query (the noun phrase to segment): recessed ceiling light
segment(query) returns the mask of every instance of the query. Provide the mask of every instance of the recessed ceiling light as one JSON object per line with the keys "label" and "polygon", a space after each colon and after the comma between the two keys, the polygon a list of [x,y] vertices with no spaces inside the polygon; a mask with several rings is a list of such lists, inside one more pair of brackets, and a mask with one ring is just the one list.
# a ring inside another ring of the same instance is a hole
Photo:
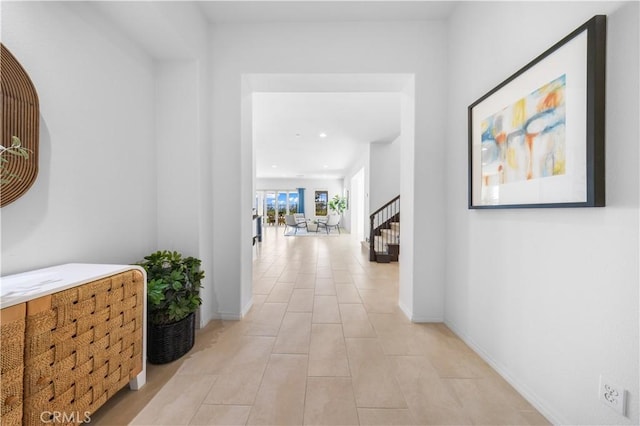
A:
{"label": "recessed ceiling light", "polygon": [[319,137],[322,138],[326,138],[327,136],[327,134],[323,132],[319,134]]}
{"label": "recessed ceiling light", "polygon": [[328,165],[323,165],[323,168],[326,168],[324,169],[328,168]]}
{"label": "recessed ceiling light", "polygon": [[273,164],[275,165],[270,166],[273,168],[277,168],[277,165]]}

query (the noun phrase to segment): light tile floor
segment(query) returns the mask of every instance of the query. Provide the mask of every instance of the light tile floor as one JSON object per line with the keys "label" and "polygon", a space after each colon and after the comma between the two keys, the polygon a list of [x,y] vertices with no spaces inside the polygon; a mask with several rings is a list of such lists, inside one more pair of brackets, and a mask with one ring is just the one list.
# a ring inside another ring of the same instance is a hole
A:
{"label": "light tile floor", "polygon": [[253,307],[243,321],[215,321],[197,333],[196,347],[181,360],[162,366],[149,366],[147,386],[137,392],[126,389],[120,392],[93,416],[93,425],[187,425],[424,425],[440,424],[455,425],[535,425],[550,424],[533,407],[443,324],[411,324],[397,306],[398,264],[369,263],[367,255],[350,235],[285,237],[281,227],[267,227],[262,243],[255,247],[253,270],[254,292]]}

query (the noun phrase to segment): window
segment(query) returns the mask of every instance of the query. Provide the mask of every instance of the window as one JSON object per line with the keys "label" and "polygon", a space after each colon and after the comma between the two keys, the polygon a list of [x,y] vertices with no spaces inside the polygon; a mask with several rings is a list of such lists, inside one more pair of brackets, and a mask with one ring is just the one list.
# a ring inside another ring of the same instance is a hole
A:
{"label": "window", "polygon": [[315,191],[315,216],[327,216],[328,210],[327,212],[328,196],[328,191]]}
{"label": "window", "polygon": [[265,209],[267,213],[267,224],[274,224],[276,221],[276,193],[272,191],[266,191],[264,198]]}
{"label": "window", "polygon": [[299,210],[298,206],[299,204],[299,196],[297,191],[293,192],[289,192],[288,195],[288,199],[289,213],[292,214],[297,213]]}
{"label": "window", "polygon": [[278,216],[283,216],[287,214],[287,193],[285,192],[279,192],[277,197],[278,201]]}
{"label": "window", "polygon": [[269,224],[273,224],[277,223],[284,224],[284,215],[297,213],[299,210],[299,195],[297,191],[281,190],[268,190],[256,192],[261,196],[263,194],[265,222]]}

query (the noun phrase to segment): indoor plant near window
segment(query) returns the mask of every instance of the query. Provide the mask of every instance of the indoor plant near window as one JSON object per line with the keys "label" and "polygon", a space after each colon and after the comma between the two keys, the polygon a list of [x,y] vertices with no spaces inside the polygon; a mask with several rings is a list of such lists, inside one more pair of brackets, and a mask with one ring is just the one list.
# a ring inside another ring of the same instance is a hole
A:
{"label": "indoor plant near window", "polygon": [[347,205],[346,202],[346,198],[338,195],[335,195],[328,203],[329,209],[333,211],[337,214],[342,215],[346,209]]}
{"label": "indoor plant near window", "polygon": [[160,364],[167,363],[179,358],[186,353],[193,347],[195,340],[195,313],[202,302],[199,293],[204,272],[200,270],[201,260],[193,257],[182,257],[181,253],[164,250],[155,252],[145,257],[143,261],[136,263],[145,269],[147,273],[147,315],[148,319],[147,336],[147,359],[153,364]]}

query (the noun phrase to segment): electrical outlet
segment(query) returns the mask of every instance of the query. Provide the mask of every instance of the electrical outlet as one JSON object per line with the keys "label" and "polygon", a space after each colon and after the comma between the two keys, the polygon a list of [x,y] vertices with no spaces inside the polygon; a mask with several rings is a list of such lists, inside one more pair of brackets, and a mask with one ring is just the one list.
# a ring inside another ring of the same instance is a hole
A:
{"label": "electrical outlet", "polygon": [[623,416],[625,416],[626,406],[626,390],[615,384],[606,377],[602,375],[600,376],[599,393],[599,399],[606,405]]}

